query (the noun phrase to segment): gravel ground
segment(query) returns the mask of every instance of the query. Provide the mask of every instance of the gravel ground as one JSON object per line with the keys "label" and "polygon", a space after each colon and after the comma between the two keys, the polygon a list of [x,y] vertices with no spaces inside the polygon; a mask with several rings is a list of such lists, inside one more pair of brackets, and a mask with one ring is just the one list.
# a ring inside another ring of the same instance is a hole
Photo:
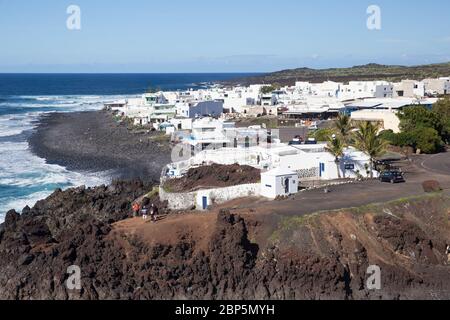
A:
{"label": "gravel ground", "polygon": [[43,116],[37,128],[29,139],[30,149],[38,156],[46,159],[48,163],[61,165],[72,171],[111,171],[113,179],[127,179],[140,178],[146,181],[159,180],[161,171],[164,165],[170,163],[170,146],[168,141],[161,138],[158,133],[141,133],[129,130],[124,124],[118,124],[108,112],[100,111],[96,112],[62,113],[54,113]]}

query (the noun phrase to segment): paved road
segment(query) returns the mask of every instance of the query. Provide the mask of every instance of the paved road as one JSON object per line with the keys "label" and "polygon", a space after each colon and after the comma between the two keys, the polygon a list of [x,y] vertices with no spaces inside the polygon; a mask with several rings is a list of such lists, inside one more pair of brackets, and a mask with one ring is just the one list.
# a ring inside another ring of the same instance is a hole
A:
{"label": "paved road", "polygon": [[416,160],[419,162],[421,167],[427,171],[431,172],[435,174],[450,175],[450,157],[449,153],[436,154],[438,155],[420,157]]}
{"label": "paved road", "polygon": [[275,213],[282,215],[296,215],[307,214],[327,210],[336,210],[345,208],[358,207],[374,203],[383,203],[402,198],[422,195],[425,194],[422,187],[422,182],[430,179],[439,181],[446,193],[450,193],[450,153],[445,153],[433,156],[419,156],[415,157],[410,161],[404,161],[397,164],[405,173],[407,179],[407,183],[397,184],[382,183],[376,180],[331,187],[331,192],[326,194],[321,190],[316,190],[300,193],[285,201],[277,201],[269,202],[265,200],[241,200],[232,204],[234,208],[245,209],[255,208],[258,212]]}

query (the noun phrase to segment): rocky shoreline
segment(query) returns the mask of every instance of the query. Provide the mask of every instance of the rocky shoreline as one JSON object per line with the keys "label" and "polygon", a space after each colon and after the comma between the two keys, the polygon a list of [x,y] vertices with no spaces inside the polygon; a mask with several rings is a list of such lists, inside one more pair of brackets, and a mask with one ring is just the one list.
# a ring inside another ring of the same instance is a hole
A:
{"label": "rocky shoreline", "polygon": [[[25,300],[48,299],[65,300],[130,299],[139,300],[168,299],[191,300],[214,299],[273,299],[277,300],[318,299],[449,299],[450,271],[445,249],[448,242],[450,198],[432,197],[376,207],[360,212],[323,213],[322,215],[281,220],[275,215],[269,216],[250,214],[237,215],[228,210],[222,210],[217,214],[172,216],[156,224],[146,223],[139,219],[130,219],[130,203],[153,186],[138,181],[116,183],[91,189],[78,188],[65,191],[57,190],[51,197],[37,203],[34,208],[25,208],[20,216],[15,210],[8,212],[5,223],[0,226],[0,299]],[[369,290],[365,287],[369,265],[378,265],[382,272],[382,286],[380,290]],[[81,290],[67,288],[69,266],[78,266],[81,271]],[[382,213],[388,207],[395,216]]]}
{"label": "rocky shoreline", "polygon": [[38,156],[45,159],[49,163],[63,166],[72,171],[109,172],[113,179],[125,180],[138,178],[147,181],[159,181],[161,170],[165,164],[170,163],[170,147],[167,141],[160,142],[160,134],[140,131],[130,130],[126,124],[117,122],[110,112],[100,111],[96,112],[58,113],[53,113],[42,116],[38,126],[28,140],[32,152]]}
{"label": "rocky shoreline", "polygon": [[[54,114],[46,117],[30,141],[34,152],[71,169],[111,170],[128,178],[142,175],[146,180],[114,181],[111,185],[92,188],[79,187],[64,191],[56,190],[52,195],[19,213],[13,210],[8,212],[4,223],[0,225],[0,299],[21,300],[55,299],[60,300],[138,300],[167,299],[191,300],[214,299],[246,300],[251,299],[299,300],[418,299],[450,299],[450,256],[446,251],[450,242],[450,198],[444,195],[434,195],[384,204],[317,214],[284,217],[274,212],[268,214],[254,210],[223,209],[204,214],[195,213],[169,214],[154,224],[139,218],[132,218],[131,205],[138,198],[152,190],[159,170],[154,170],[153,164],[162,165],[167,159],[163,150],[168,147],[152,139],[152,135],[136,133],[113,121],[107,112],[71,114]],[[382,287],[372,291],[366,287],[368,267],[378,265],[382,273]],[[81,289],[73,290],[66,285],[71,265],[80,267]],[[157,192],[150,192],[150,200],[161,208]],[[142,157],[149,157],[149,162],[142,161]]]}

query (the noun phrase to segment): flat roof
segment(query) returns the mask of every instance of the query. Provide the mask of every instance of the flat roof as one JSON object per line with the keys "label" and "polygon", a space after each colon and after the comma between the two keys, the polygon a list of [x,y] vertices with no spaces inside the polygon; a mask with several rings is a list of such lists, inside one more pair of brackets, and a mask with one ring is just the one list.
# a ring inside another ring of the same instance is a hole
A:
{"label": "flat roof", "polygon": [[346,105],[346,107],[365,108],[374,108],[378,106],[382,105],[382,103],[370,101],[362,101],[358,102],[354,102]]}
{"label": "flat roof", "polygon": [[313,114],[330,113],[336,113],[340,111],[333,109],[325,109],[323,110],[307,110],[291,111],[287,111],[282,114]]}
{"label": "flat roof", "polygon": [[260,175],[271,176],[284,176],[297,175],[297,173],[292,170],[288,169],[284,169],[280,167],[278,167],[276,168],[263,173]]}

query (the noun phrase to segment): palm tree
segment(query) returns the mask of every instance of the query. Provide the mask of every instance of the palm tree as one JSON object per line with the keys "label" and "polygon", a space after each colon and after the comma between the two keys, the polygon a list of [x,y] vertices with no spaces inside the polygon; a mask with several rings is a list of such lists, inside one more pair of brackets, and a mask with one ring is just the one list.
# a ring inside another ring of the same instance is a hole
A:
{"label": "palm tree", "polygon": [[334,128],[337,132],[337,133],[344,141],[344,143],[349,143],[351,131],[354,129],[350,116],[344,114],[340,114],[337,118],[334,123]]}
{"label": "palm tree", "polygon": [[356,131],[354,135],[355,143],[355,147],[369,155],[370,159],[369,167],[370,171],[370,177],[373,178],[373,169],[374,159],[384,154],[386,151],[387,142],[382,139],[378,134],[380,127],[379,123],[374,124],[374,123],[367,121],[358,124],[358,131]]}
{"label": "palm tree", "polygon": [[[330,137],[328,144],[327,148],[326,146],[327,151],[331,153],[335,158],[336,167],[337,167],[338,177],[340,180],[341,176],[341,172],[340,165],[341,159],[344,155],[345,144],[344,144],[343,140],[339,137]],[[345,172],[344,174],[344,179],[345,177]]]}

